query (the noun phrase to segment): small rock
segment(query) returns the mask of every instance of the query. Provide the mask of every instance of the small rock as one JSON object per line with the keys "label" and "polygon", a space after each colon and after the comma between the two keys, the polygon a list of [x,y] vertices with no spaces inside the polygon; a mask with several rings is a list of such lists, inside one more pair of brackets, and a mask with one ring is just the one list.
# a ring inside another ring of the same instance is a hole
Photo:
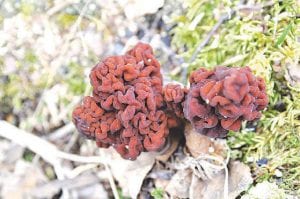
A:
{"label": "small rock", "polygon": [[279,178],[281,178],[283,175],[281,171],[277,169],[275,169],[274,175]]}

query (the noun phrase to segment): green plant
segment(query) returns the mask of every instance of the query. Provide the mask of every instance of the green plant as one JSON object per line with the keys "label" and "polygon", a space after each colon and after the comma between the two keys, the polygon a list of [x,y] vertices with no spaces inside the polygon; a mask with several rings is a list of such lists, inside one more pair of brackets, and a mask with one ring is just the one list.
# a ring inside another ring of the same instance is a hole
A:
{"label": "green plant", "polygon": [[153,199],[163,199],[164,191],[164,190],[160,188],[157,188],[152,191],[151,192],[151,196],[155,198]]}
{"label": "green plant", "polygon": [[[264,112],[260,121],[252,124],[253,128],[246,128],[246,123],[241,133],[230,133],[228,141],[233,153],[234,157],[241,159],[252,167],[258,181],[265,180],[277,180],[274,176],[275,169],[281,168],[283,174],[280,186],[288,190],[299,190],[300,172],[299,173],[300,157],[300,89],[288,81],[288,66],[299,63],[300,51],[299,37],[300,33],[300,19],[296,17],[300,11],[299,2],[291,0],[283,1],[268,1],[258,0],[252,1],[253,5],[246,9],[241,9],[240,1],[215,0],[211,1],[201,0],[187,0],[186,5],[186,11],[175,19],[178,25],[173,29],[174,35],[172,43],[188,64],[187,75],[192,71],[200,67],[212,68],[217,65],[234,66],[250,66],[256,75],[263,77],[266,81],[269,100],[269,106]],[[208,36],[214,25],[220,21],[221,17],[231,10],[236,10],[235,15],[230,16],[228,20],[223,22],[213,34],[209,41],[199,52],[191,63],[188,63],[198,47]],[[255,162],[263,157],[269,160],[266,168],[257,167]],[[252,9],[258,5],[263,9]]]}

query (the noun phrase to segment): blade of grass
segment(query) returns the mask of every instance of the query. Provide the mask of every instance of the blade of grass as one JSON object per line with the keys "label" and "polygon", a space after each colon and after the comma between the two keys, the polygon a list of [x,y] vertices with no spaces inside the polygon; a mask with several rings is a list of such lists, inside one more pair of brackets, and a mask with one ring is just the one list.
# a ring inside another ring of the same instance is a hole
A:
{"label": "blade of grass", "polygon": [[281,45],[285,40],[286,37],[290,30],[292,26],[292,23],[290,23],[284,30],[280,36],[278,38],[275,44],[275,47],[277,47]]}

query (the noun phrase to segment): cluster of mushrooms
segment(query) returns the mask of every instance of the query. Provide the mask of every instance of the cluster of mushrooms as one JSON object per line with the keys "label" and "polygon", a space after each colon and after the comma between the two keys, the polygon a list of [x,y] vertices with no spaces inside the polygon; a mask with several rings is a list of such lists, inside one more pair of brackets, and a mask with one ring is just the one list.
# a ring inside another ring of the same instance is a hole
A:
{"label": "cluster of mushrooms", "polygon": [[125,55],[108,57],[99,63],[91,70],[90,81],[93,88],[93,95],[84,97],[82,104],[74,109],[72,119],[78,131],[87,137],[96,141],[98,147],[106,148],[112,146],[125,159],[135,160],[143,151],[158,151],[164,147],[170,129],[181,127],[186,122],[190,122],[199,133],[215,138],[221,138],[226,137],[228,130],[239,131],[243,120],[252,121],[259,119],[261,115],[260,111],[264,109],[268,103],[264,80],[253,75],[249,67],[237,68],[217,67],[212,71],[200,68],[190,75],[190,88],[185,88],[177,84],[168,84],[164,87],[159,63],[154,56],[151,46],[143,43],[138,43],[134,48],[128,51]]}

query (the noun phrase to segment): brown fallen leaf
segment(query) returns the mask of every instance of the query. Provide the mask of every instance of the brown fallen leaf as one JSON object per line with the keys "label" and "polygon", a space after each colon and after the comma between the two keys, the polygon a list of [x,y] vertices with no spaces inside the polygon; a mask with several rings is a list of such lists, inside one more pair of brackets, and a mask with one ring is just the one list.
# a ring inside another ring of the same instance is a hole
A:
{"label": "brown fallen leaf", "polygon": [[[191,185],[189,192],[189,197],[195,199],[212,199],[210,198],[219,199],[224,199],[224,185],[225,173],[221,172],[213,178],[209,180],[203,180],[194,175],[192,178]],[[229,167],[228,190],[228,197],[226,198],[232,199],[236,198],[240,193],[248,189],[248,188],[253,182],[250,171],[250,168],[246,165],[237,161],[233,161],[235,162],[230,162]]]}
{"label": "brown fallen leaf", "polygon": [[107,159],[107,163],[111,169],[112,174],[119,183],[120,187],[122,188],[122,192],[124,196],[128,196],[132,198],[137,198],[141,188],[143,181],[147,174],[152,168],[155,162],[155,157],[159,154],[152,152],[142,153],[135,161],[127,160],[123,159],[116,151],[111,148],[106,149],[100,149],[103,153],[101,154],[105,154]]}
{"label": "brown fallen leaf", "polygon": [[182,169],[184,170],[180,170],[174,175],[169,183],[166,188],[167,193],[169,193],[171,197],[186,198],[190,197],[189,196],[189,191],[191,183],[193,172],[192,174],[192,170],[188,169]]}
{"label": "brown fallen leaf", "polygon": [[185,128],[185,133],[184,133],[186,140],[186,145],[189,151],[192,155],[192,156],[196,158],[197,157],[201,154],[207,154],[216,155],[224,157],[226,156],[226,141],[222,139],[217,139],[215,140],[206,136],[196,132],[193,128],[191,124],[187,124]]}

